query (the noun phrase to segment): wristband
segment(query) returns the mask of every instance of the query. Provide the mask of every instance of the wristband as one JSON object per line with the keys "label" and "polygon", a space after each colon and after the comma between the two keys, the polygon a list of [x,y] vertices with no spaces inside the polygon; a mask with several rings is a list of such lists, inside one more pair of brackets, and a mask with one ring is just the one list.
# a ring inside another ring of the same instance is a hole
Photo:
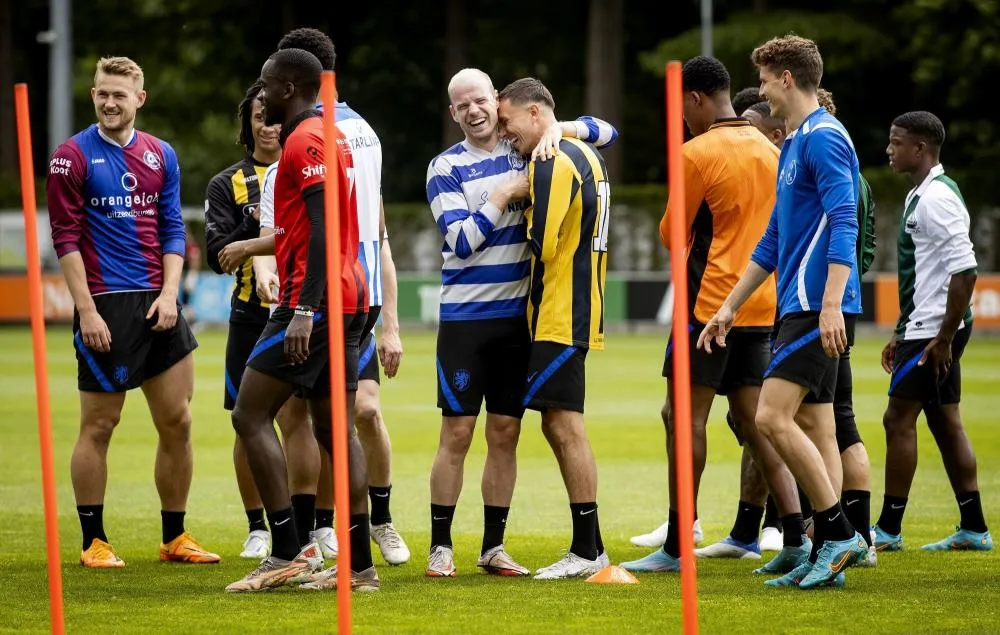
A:
{"label": "wristband", "polygon": [[294,309],[294,315],[308,317],[313,318],[315,313],[313,309],[309,307],[300,305]]}

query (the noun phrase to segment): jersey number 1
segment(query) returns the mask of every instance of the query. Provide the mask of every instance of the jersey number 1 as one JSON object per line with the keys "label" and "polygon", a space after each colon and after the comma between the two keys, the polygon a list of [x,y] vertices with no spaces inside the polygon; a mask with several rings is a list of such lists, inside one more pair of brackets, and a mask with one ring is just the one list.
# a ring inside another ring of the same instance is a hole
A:
{"label": "jersey number 1", "polygon": [[596,233],[593,239],[593,251],[598,252],[607,252],[610,203],[610,187],[608,181],[602,180],[596,184],[598,213]]}

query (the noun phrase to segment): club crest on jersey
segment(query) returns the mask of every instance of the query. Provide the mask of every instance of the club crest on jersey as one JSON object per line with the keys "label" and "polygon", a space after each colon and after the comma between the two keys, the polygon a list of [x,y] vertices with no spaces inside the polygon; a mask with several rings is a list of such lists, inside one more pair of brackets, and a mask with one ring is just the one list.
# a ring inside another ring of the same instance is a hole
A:
{"label": "club crest on jersey", "polygon": [[471,379],[471,375],[469,371],[465,369],[458,369],[453,376],[453,384],[456,390],[461,392],[465,391],[468,387]]}
{"label": "club crest on jersey", "polygon": [[508,155],[509,160],[512,170],[520,170],[524,168],[525,164],[525,160],[523,156],[518,152],[516,150],[512,150]]}
{"label": "club crest on jersey", "polygon": [[143,160],[147,166],[153,170],[159,170],[161,165],[159,157],[155,153],[150,150],[146,150],[143,155]]}
{"label": "club crest on jersey", "polygon": [[794,159],[781,171],[780,180],[784,181],[786,185],[792,185],[795,179],[797,171],[797,163]]}
{"label": "club crest on jersey", "polygon": [[119,365],[114,368],[113,376],[115,383],[119,385],[123,385],[127,381],[128,377],[128,367],[124,365]]}

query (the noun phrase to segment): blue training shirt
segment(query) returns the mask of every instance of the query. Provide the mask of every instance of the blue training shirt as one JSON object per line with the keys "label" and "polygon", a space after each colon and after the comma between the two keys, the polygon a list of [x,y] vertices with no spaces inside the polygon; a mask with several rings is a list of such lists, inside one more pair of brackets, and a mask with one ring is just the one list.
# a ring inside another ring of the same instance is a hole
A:
{"label": "blue training shirt", "polygon": [[843,314],[858,314],[862,312],[859,274],[857,266],[856,243],[858,238],[857,199],[859,184],[859,163],[849,134],[838,120],[821,107],[809,115],[797,130],[788,135],[780,153],[776,201],[767,229],[752,256],[752,260],[769,272],[777,271],[779,317],[796,312],[821,310],[830,262],[851,267],[842,304]]}

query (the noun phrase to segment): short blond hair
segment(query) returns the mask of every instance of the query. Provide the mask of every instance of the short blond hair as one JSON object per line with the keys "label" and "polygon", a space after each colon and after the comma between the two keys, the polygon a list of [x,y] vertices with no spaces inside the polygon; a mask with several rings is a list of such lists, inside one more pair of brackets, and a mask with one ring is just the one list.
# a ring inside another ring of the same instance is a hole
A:
{"label": "short blond hair", "polygon": [[122,76],[131,78],[137,85],[138,90],[142,90],[144,79],[142,68],[134,61],[127,57],[102,57],[97,62],[94,82],[97,83],[97,79],[100,74]]}

